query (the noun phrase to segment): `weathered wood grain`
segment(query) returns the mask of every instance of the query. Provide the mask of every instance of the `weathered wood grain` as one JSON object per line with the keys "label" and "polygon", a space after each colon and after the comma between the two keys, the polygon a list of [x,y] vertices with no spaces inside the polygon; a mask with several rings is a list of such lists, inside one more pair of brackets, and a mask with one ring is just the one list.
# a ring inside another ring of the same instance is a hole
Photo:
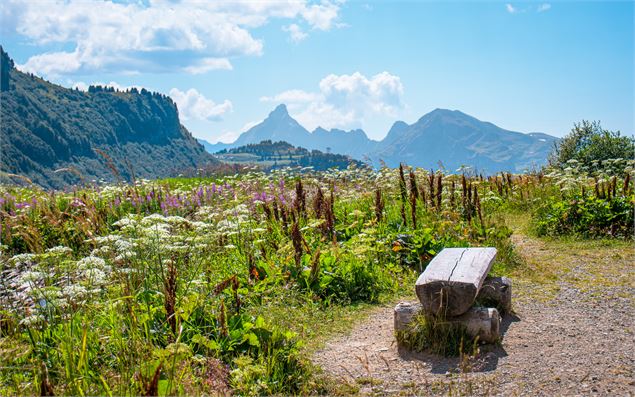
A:
{"label": "weathered wood grain", "polygon": [[458,316],[468,311],[475,299],[489,271],[496,256],[497,249],[490,247],[482,248],[447,248],[443,250],[432,260],[416,282],[415,290],[425,312],[431,315],[450,317]]}
{"label": "weathered wood grain", "polygon": [[406,330],[408,326],[412,321],[414,316],[420,314],[422,311],[422,306],[420,303],[410,302],[401,302],[396,305],[394,312],[394,330],[397,332]]}
{"label": "weathered wood grain", "polygon": [[[460,316],[443,319],[442,321],[453,323],[458,323],[465,327],[467,333],[474,337],[478,336],[479,341],[485,343],[493,343],[499,340],[500,336],[500,328],[501,318],[497,309],[493,308],[473,307]],[[394,308],[394,323],[395,331],[408,331],[409,325],[413,320],[414,317],[423,313],[423,308],[419,303],[405,302],[401,302]]]}
{"label": "weathered wood grain", "polygon": [[493,343],[499,340],[500,336],[500,328],[501,318],[497,309],[493,308],[473,307],[465,313],[459,316],[446,320],[448,321],[461,323],[465,326],[468,334],[474,337],[478,336],[478,341],[486,343]]}
{"label": "weathered wood grain", "polygon": [[477,303],[481,306],[490,307],[495,307],[503,314],[507,314],[512,312],[512,283],[510,279],[506,277],[488,277],[484,281],[480,289],[476,299]]}

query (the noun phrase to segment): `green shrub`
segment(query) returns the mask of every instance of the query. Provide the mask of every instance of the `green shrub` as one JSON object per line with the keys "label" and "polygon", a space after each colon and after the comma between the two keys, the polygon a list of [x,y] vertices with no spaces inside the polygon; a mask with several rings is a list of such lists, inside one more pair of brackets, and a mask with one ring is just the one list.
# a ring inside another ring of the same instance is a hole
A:
{"label": "green shrub", "polygon": [[593,196],[587,197],[574,197],[570,199],[562,199],[555,197],[550,198],[546,203],[537,209],[535,221],[535,228],[538,234],[551,236],[572,234],[587,237],[633,237],[634,208],[633,195],[629,196],[620,196],[604,199]]}
{"label": "green shrub", "polygon": [[559,167],[563,167],[571,160],[575,160],[588,167],[592,165],[593,161],[599,161],[619,158],[628,159],[632,159],[635,152],[635,138],[627,136],[621,136],[620,132],[611,131],[602,129],[600,122],[591,122],[584,120],[580,123],[576,123],[570,133],[555,144],[554,149],[550,155],[549,160],[550,165]]}

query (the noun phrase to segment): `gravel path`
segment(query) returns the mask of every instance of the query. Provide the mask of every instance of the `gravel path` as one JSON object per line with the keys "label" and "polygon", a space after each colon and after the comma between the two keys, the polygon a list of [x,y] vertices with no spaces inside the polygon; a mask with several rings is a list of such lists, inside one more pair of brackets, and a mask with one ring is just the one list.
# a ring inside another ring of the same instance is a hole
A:
{"label": "gravel path", "polygon": [[347,335],[331,341],[314,355],[314,361],[324,369],[325,373],[343,382],[358,385],[362,394],[387,395],[451,394],[456,395],[635,395],[634,367],[635,363],[635,286],[634,267],[635,251],[632,246],[570,247],[562,251],[560,245],[515,235],[513,240],[529,266],[544,266],[545,261],[558,261],[554,280],[531,282],[519,276],[513,279],[514,315],[505,317],[502,324],[503,338],[500,346],[483,346],[476,358],[471,360],[449,359],[427,354],[414,354],[397,348],[393,334],[393,305],[379,308]]}

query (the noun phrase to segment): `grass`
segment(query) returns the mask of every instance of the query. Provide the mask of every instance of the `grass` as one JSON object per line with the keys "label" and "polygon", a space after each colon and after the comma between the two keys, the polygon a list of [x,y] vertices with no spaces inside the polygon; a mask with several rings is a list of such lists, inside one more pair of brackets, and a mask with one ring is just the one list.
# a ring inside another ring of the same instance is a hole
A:
{"label": "grass", "polygon": [[438,355],[447,357],[467,355],[468,356],[473,356],[477,353],[478,339],[468,334],[466,327],[460,323],[424,315],[416,315],[406,329],[401,331],[396,332],[396,339],[399,344],[410,350],[420,352],[424,351],[431,352]]}
{"label": "grass", "polygon": [[[632,286],[626,263],[633,252],[626,243],[613,240],[580,241],[573,239],[518,238],[532,233],[526,214],[531,208],[526,197],[552,192],[550,185],[540,188],[540,176],[509,176],[484,179],[414,170],[406,177],[403,170],[349,170],[294,174],[284,171],[253,173],[214,179],[187,178],[50,193],[32,189],[1,188],[2,237],[0,311],[0,395],[34,395],[51,388],[56,394],[212,394],[230,390],[240,395],[338,393],[353,392],[357,387],[326,380],[307,358],[333,336],[347,331],[377,306],[411,293],[415,278],[433,256],[445,247],[496,246],[499,254],[492,273],[509,276],[523,288],[538,285],[541,294],[569,277],[571,283]],[[417,331],[401,340],[416,349],[430,349],[441,354],[472,353],[475,341],[466,338],[464,330],[421,318]],[[565,258],[577,254],[593,261],[616,260],[624,264],[624,275],[607,275],[591,265],[581,270]],[[610,253],[607,257],[593,256],[594,246]],[[514,245],[520,246],[527,255],[519,255]],[[511,211],[522,204],[525,213]],[[23,289],[9,288],[9,281]]]}
{"label": "grass", "polygon": [[402,287],[390,293],[382,295],[381,299],[375,303],[359,302],[348,305],[335,305],[325,306],[312,296],[289,290],[277,295],[267,302],[254,307],[252,312],[254,316],[266,316],[272,323],[281,324],[287,324],[289,329],[299,334],[302,339],[306,342],[303,347],[303,351],[308,355],[323,347],[325,342],[334,336],[347,333],[358,323],[366,318],[380,305],[393,302],[405,296],[409,296],[413,293],[409,284],[414,285],[415,273],[411,273],[410,277],[403,283]]}

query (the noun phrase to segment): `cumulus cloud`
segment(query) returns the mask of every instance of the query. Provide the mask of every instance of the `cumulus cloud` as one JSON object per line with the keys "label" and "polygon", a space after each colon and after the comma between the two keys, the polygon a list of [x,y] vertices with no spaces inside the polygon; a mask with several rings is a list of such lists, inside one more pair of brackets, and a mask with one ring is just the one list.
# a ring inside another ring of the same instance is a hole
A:
{"label": "cumulus cloud", "polygon": [[329,75],[320,80],[318,92],[308,92],[300,90],[293,90],[285,91],[274,96],[261,97],[262,102],[286,103],[293,115],[301,124],[310,129],[320,126],[327,128],[354,128],[363,127],[368,117],[380,115],[394,116],[403,106],[403,86],[399,77],[386,72],[379,73],[369,78],[358,72],[348,75]]}
{"label": "cumulus cloud", "polygon": [[[3,21],[11,21],[1,29],[15,32],[32,45],[62,45],[74,49],[34,55],[20,66],[23,70],[48,75],[57,75],[98,71],[133,72],[159,72],[181,70],[188,73],[204,73],[211,70],[231,69],[231,58],[239,56],[257,56],[263,53],[263,42],[253,36],[251,30],[264,25],[275,19],[302,21],[311,29],[328,30],[337,25],[340,7],[338,3],[325,0],[318,4],[312,4],[305,0],[287,0],[262,2],[246,0],[241,1],[151,0],[144,2],[123,3],[111,1],[59,0],[49,3],[44,8],[40,2],[26,2],[18,0],[0,1],[0,11]],[[299,41],[307,36],[296,23],[290,23],[288,32]]]}
{"label": "cumulus cloud", "polygon": [[207,98],[195,89],[192,88],[184,92],[176,88],[170,90],[169,95],[177,105],[180,117],[184,121],[192,119],[199,120],[220,121],[225,113],[232,111],[233,107],[231,101],[225,100],[219,104]]}
{"label": "cumulus cloud", "polygon": [[505,4],[506,9],[508,13],[514,14],[518,12],[518,9],[511,4],[510,3],[506,3],[508,4]]}
{"label": "cumulus cloud", "polygon": [[302,41],[307,37],[308,37],[308,34],[303,31],[302,30],[297,24],[292,24],[290,25],[282,27],[283,31],[288,32],[290,38],[294,43],[298,43]]}

